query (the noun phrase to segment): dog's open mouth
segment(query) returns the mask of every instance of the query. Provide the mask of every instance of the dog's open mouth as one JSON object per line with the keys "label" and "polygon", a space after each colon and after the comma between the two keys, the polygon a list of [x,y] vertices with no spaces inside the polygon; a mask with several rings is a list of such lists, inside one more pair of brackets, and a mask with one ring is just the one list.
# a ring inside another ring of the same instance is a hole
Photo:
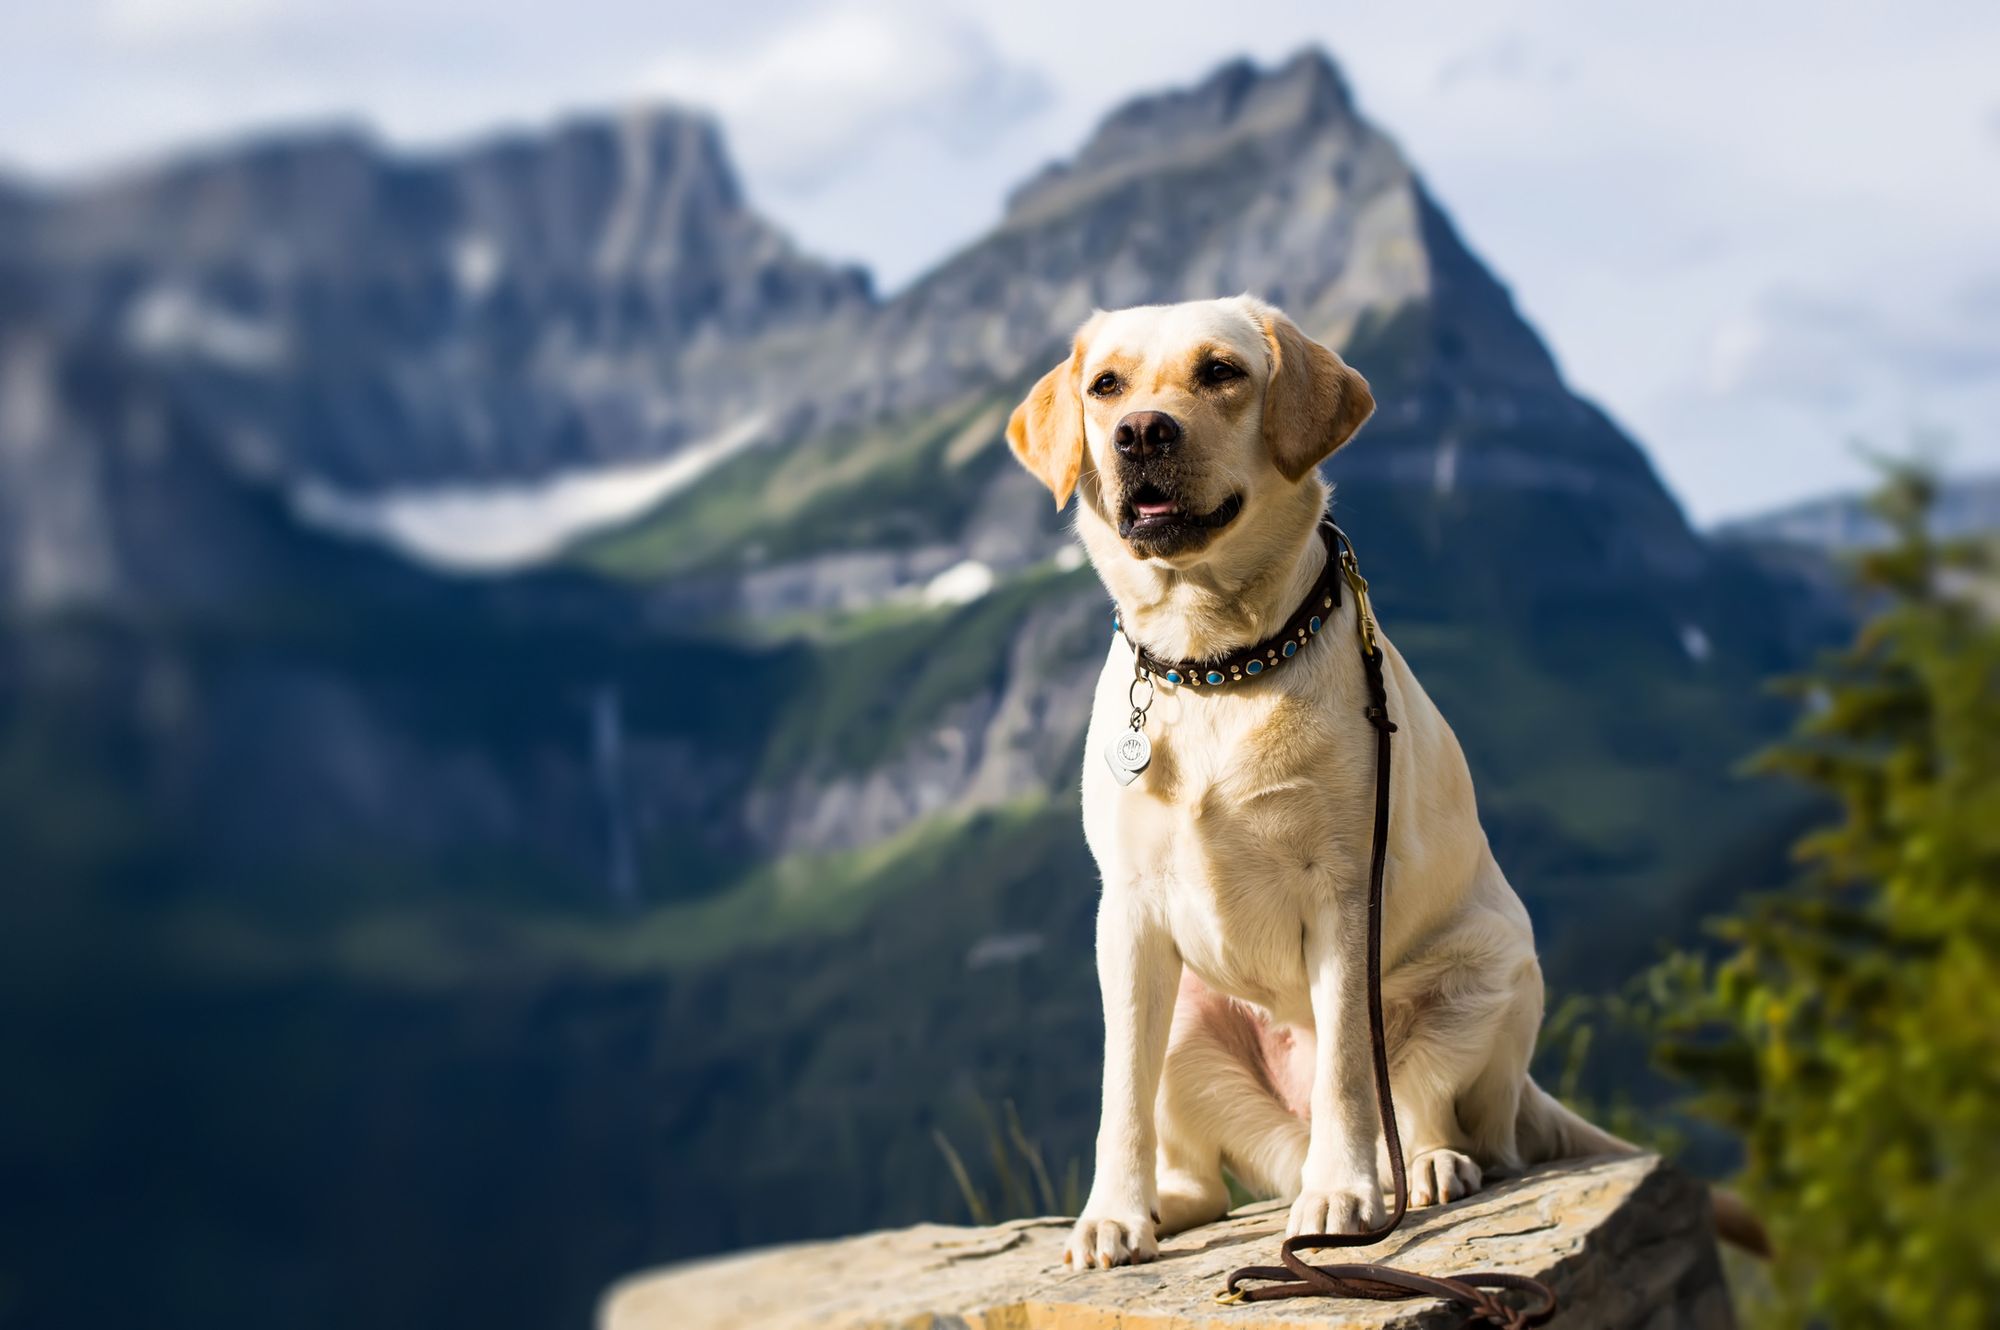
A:
{"label": "dog's open mouth", "polygon": [[1216,507],[1205,512],[1188,511],[1181,500],[1154,483],[1148,482],[1130,491],[1123,500],[1118,527],[1120,537],[1153,553],[1169,553],[1205,542],[1208,534],[1225,526],[1236,517],[1242,507],[1241,494],[1233,494]]}

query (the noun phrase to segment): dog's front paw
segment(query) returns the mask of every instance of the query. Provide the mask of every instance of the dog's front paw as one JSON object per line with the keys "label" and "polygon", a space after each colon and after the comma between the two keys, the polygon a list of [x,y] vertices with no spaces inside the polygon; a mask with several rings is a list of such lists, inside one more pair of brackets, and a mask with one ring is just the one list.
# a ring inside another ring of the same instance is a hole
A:
{"label": "dog's front paw", "polygon": [[1157,1255],[1156,1223],[1150,1215],[1102,1215],[1087,1213],[1076,1222],[1064,1255],[1064,1264],[1078,1270],[1095,1266],[1104,1268],[1152,1261]]}
{"label": "dog's front paw", "polygon": [[1474,1161],[1464,1154],[1446,1147],[1422,1152],[1412,1161],[1409,1180],[1409,1200],[1413,1208],[1448,1203],[1471,1195],[1480,1189],[1483,1179],[1482,1171]]}
{"label": "dog's front paw", "polygon": [[1386,1210],[1378,1188],[1368,1185],[1305,1190],[1294,1203],[1287,1222],[1286,1237],[1304,1234],[1355,1234],[1367,1232],[1381,1225],[1386,1217]]}

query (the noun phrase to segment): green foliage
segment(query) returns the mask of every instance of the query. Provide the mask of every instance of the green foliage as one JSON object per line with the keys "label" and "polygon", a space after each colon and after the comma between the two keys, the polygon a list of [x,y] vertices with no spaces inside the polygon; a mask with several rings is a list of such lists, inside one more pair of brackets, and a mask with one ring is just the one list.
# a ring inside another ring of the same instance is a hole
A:
{"label": "green foliage", "polygon": [[971,480],[1010,463],[1000,443],[1008,409],[1019,394],[1003,388],[925,415],[870,429],[790,437],[743,453],[624,527],[584,541],[571,555],[577,564],[616,579],[652,580],[752,561],[780,562],[830,550],[897,548],[950,537],[961,530],[982,489]]}
{"label": "green foliage", "polygon": [[1791,889],[1755,900],[1717,927],[1725,951],[1714,960],[1677,956],[1647,977],[1665,1066],[1697,1089],[1691,1111],[1740,1138],[1746,1158],[1739,1188],[1768,1223],[1777,1249],[1768,1304],[1750,1309],[1757,1320],[1779,1325],[1975,1327],[1991,1324],[2000,1288],[2000,1028],[2000,632],[1992,615],[1992,562],[1976,545],[1940,545],[1926,531],[1931,486],[1920,473],[1894,472],[1876,504],[1898,540],[1858,560],[1857,579],[1876,607],[1855,641],[1785,688],[1808,704],[1794,737],[1759,758],[1759,769],[1791,777],[1827,794],[1837,815],[1798,842],[1802,876]]}
{"label": "green foliage", "polygon": [[[802,769],[866,771],[897,753],[916,736],[934,729],[950,707],[1001,682],[1025,614],[1056,596],[1098,598],[1087,571],[1064,572],[1045,566],[1010,581],[970,605],[881,624],[816,644],[811,675],[791,690],[800,703],[780,710],[761,762],[767,778],[786,779]],[[1104,617],[1083,616],[1089,630],[1069,643],[1077,653],[1102,653]]]}

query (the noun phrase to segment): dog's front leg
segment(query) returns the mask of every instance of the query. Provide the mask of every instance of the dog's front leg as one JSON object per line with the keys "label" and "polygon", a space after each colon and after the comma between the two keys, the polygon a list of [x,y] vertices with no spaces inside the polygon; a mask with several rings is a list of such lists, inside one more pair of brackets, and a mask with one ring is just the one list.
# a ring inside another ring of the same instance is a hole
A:
{"label": "dog's front leg", "polygon": [[1162,921],[1130,889],[1107,884],[1098,915],[1097,956],[1105,1026],[1105,1046],[1100,1126],[1091,1191],[1065,1252],[1065,1263],[1080,1268],[1091,1265],[1107,1267],[1150,1260],[1156,1255],[1157,1199],[1154,1109],[1181,970],[1179,956]]}
{"label": "dog's front leg", "polygon": [[1342,901],[1329,904],[1307,920],[1303,942],[1315,1031],[1315,1060],[1311,1087],[1309,1141],[1301,1176],[1301,1191],[1289,1215],[1287,1233],[1360,1233],[1379,1225],[1386,1217],[1376,1165],[1379,1115],[1373,1096],[1370,1035],[1367,1017],[1364,901]]}

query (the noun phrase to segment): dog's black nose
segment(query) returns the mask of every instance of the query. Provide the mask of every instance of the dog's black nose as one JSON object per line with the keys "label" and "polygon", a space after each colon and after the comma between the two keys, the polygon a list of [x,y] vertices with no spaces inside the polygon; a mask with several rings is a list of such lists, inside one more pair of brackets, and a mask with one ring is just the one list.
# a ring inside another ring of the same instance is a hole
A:
{"label": "dog's black nose", "polygon": [[1114,444],[1118,452],[1125,457],[1143,459],[1164,453],[1181,439],[1181,427],[1173,417],[1161,411],[1140,411],[1128,414],[1119,421],[1114,431]]}

